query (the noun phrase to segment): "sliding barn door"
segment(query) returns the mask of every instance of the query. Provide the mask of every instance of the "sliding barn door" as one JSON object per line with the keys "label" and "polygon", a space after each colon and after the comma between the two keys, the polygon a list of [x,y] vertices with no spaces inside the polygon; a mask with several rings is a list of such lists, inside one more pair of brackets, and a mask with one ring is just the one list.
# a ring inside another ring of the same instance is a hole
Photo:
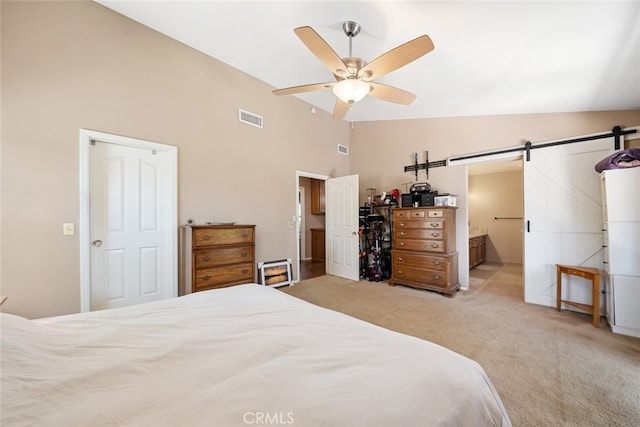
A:
{"label": "sliding barn door", "polygon": [[[613,137],[591,141],[567,144],[531,150],[530,161],[524,161],[524,294],[526,302],[555,307],[556,303],[556,264],[563,264],[601,268],[603,263],[602,205],[599,175],[593,167],[598,161],[614,152]],[[563,282],[563,297],[580,302],[591,303],[591,287],[578,282],[583,279],[566,276]]]}

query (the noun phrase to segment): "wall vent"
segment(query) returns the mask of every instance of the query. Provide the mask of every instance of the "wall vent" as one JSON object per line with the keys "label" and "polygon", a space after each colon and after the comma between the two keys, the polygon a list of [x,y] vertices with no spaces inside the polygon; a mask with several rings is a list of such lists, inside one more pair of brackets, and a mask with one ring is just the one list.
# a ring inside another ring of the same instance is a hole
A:
{"label": "wall vent", "polygon": [[337,151],[341,154],[345,155],[349,155],[349,147],[345,145],[339,144],[337,146]]}
{"label": "wall vent", "polygon": [[241,109],[239,109],[239,118],[240,122],[261,128],[263,128],[263,117],[254,113],[249,112]]}

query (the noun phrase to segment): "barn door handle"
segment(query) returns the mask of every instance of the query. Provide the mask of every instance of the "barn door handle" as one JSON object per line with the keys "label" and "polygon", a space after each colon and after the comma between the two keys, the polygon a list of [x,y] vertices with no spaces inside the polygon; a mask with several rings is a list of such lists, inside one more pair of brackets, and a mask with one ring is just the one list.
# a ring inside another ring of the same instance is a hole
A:
{"label": "barn door handle", "polygon": [[530,222],[531,221],[527,220],[526,225],[527,232],[530,232]]}

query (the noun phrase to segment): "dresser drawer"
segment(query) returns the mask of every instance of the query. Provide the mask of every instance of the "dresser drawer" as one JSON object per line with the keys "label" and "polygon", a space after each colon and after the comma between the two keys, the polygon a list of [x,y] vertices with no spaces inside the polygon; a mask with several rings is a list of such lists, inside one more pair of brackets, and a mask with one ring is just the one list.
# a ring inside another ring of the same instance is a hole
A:
{"label": "dresser drawer", "polygon": [[402,267],[411,267],[443,271],[447,269],[449,263],[448,258],[422,255],[416,254],[409,252],[398,251],[392,250],[392,265]]}
{"label": "dresser drawer", "polygon": [[194,245],[197,247],[217,245],[222,245],[248,243],[253,243],[254,239],[254,230],[251,226],[246,228],[204,228],[195,230]]}
{"label": "dresser drawer", "polygon": [[440,229],[444,229],[445,225],[444,221],[432,220],[399,220],[394,223],[394,229],[400,230],[403,229],[434,229],[432,228]]}
{"label": "dresser drawer", "polygon": [[230,266],[226,266],[215,268],[208,268],[195,271],[195,280],[194,285],[196,291],[212,288],[228,286],[241,283],[251,283],[254,281],[253,268],[253,263],[244,263]]}
{"label": "dresser drawer", "polygon": [[402,220],[406,220],[410,219],[411,215],[410,214],[410,210],[406,209],[396,209],[392,211],[393,220],[395,221]]}
{"label": "dresser drawer", "polygon": [[420,282],[444,287],[448,286],[449,281],[446,272],[442,271],[435,271],[395,265],[393,267],[393,279],[401,283],[404,278],[404,280]]}
{"label": "dresser drawer", "polygon": [[434,210],[428,210],[427,213],[428,218],[443,218],[444,216],[444,210],[438,209]]}
{"label": "dresser drawer", "polygon": [[426,240],[404,239],[400,239],[396,238],[394,244],[396,248],[406,250],[425,251],[429,252],[446,253],[446,243],[441,240]]}
{"label": "dresser drawer", "polygon": [[237,246],[235,247],[214,247],[202,249],[197,249],[194,254],[194,262],[197,269],[222,266],[223,265],[244,262],[253,262],[253,246]]}
{"label": "dresser drawer", "polygon": [[397,239],[419,239],[442,240],[444,237],[444,232],[440,229],[400,229],[395,231],[394,236]]}

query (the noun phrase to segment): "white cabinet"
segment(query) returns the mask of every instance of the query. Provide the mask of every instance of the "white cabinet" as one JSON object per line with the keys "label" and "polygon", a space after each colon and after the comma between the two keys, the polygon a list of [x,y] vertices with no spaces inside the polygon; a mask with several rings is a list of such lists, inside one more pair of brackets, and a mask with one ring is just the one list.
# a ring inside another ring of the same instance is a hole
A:
{"label": "white cabinet", "polygon": [[640,337],[640,167],[625,169],[605,170],[601,175],[603,206],[604,258],[606,302],[606,315],[613,332],[632,336]]}

